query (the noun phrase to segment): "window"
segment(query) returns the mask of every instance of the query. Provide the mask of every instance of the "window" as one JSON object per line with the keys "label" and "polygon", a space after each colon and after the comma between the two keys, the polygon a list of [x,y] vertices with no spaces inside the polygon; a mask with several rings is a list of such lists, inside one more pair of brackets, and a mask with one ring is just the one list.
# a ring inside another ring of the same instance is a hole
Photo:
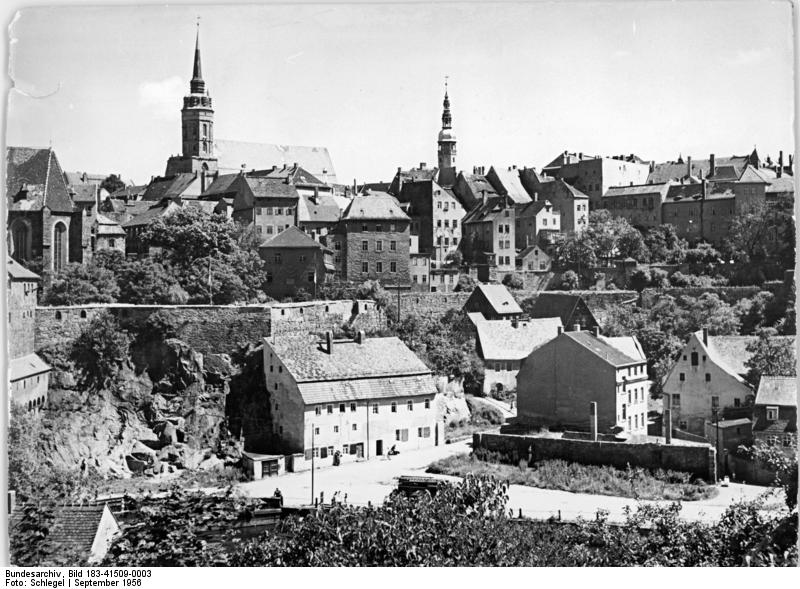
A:
{"label": "window", "polygon": [[438,220],[437,221],[437,227],[442,227],[442,220],[440,219]]}
{"label": "window", "polygon": [[341,251],[341,242],[338,241],[334,243],[334,250],[337,251]]}
{"label": "window", "polygon": [[391,232],[395,232],[396,230],[396,224],[394,223],[390,223],[389,227],[389,231]]}
{"label": "window", "polygon": [[390,241],[390,248],[389,246],[390,251],[396,251],[397,249],[397,242],[395,241]]}
{"label": "window", "polygon": [[374,403],[372,406],[372,410],[373,414],[378,414],[379,412],[379,407],[378,403]]}
{"label": "window", "polygon": [[685,382],[685,373],[679,373],[679,381],[683,382],[684,380]]}
{"label": "window", "polygon": [[339,427],[338,425],[334,425],[333,428],[333,432],[335,433],[339,433]]}
{"label": "window", "polygon": [[682,419],[679,423],[679,429],[683,430],[687,430],[688,428],[688,426],[687,421],[683,420]]}
{"label": "window", "polygon": [[327,413],[329,414],[333,414],[333,405],[327,405]]}
{"label": "window", "polygon": [[314,432],[315,435],[319,435],[320,433],[320,429],[317,427],[315,427]]}
{"label": "window", "polygon": [[766,410],[766,419],[769,421],[774,421],[778,420],[779,412],[779,408],[776,406],[769,406]]}
{"label": "window", "polygon": [[300,255],[299,257],[299,261],[301,262],[305,262],[306,260],[306,256],[304,255]]}
{"label": "window", "polygon": [[711,380],[711,374],[709,373],[705,373],[705,380],[706,382],[710,382]]}
{"label": "window", "polygon": [[283,213],[283,212],[282,208],[278,207],[276,208],[275,209],[275,214],[278,215],[282,215]]}
{"label": "window", "polygon": [[365,223],[363,223],[361,228],[362,232],[367,232],[368,230],[368,225]]}
{"label": "window", "polygon": [[261,235],[263,230],[261,226],[256,226],[256,231],[258,235]]}
{"label": "window", "polygon": [[508,361],[507,360],[505,369],[508,371],[510,371],[512,369],[512,365],[510,361]]}
{"label": "window", "polygon": [[741,405],[741,401],[739,398],[735,398],[734,401],[734,407],[740,407]]}
{"label": "window", "polygon": [[346,410],[346,405],[343,403],[339,405],[339,411],[340,413],[344,413]]}
{"label": "window", "polygon": [[366,274],[369,270],[368,262],[364,261],[363,263],[362,261],[362,273]]}
{"label": "window", "polygon": [[262,215],[262,208],[260,207],[256,207],[255,212],[256,215]]}
{"label": "window", "polygon": [[368,251],[368,241],[364,240],[362,240],[361,245],[361,250],[364,251]]}
{"label": "window", "polygon": [[411,400],[410,399],[407,403],[407,408],[409,411],[413,411],[413,401]]}
{"label": "window", "polygon": [[458,220],[453,220],[452,223],[453,230],[454,229],[458,227]]}
{"label": "window", "polygon": [[785,447],[789,447],[793,446],[793,440],[791,435],[784,435],[783,440],[783,446]]}
{"label": "window", "polygon": [[397,271],[397,264],[395,261],[391,261],[393,262],[390,262],[390,272],[392,273],[396,273]]}
{"label": "window", "polygon": [[418,429],[418,437],[423,438],[429,438],[430,436],[430,427],[421,427],[419,428]]}
{"label": "window", "polygon": [[328,449],[327,447],[323,447],[321,448],[320,449],[320,458],[327,458],[328,453]]}
{"label": "window", "polygon": [[318,405],[315,409],[315,415],[320,416],[322,413],[321,407],[319,406]]}
{"label": "window", "polygon": [[350,403],[350,410],[351,412],[355,412],[356,410],[356,403]]}
{"label": "window", "polygon": [[711,404],[712,408],[719,408],[719,397],[717,396],[712,396],[711,399]]}
{"label": "window", "polygon": [[696,352],[692,352],[691,355],[691,365],[693,366],[697,366],[698,364],[698,353]]}
{"label": "window", "polygon": [[443,202],[439,201],[437,203],[437,208],[440,209],[442,208],[442,203]]}
{"label": "window", "polygon": [[269,236],[270,235],[274,233],[274,226],[270,225],[267,225],[266,228],[266,232]]}
{"label": "window", "polygon": [[376,232],[382,232],[382,224],[376,224],[375,229]]}
{"label": "window", "polygon": [[380,273],[383,272],[383,263],[381,262],[376,262],[376,272]]}
{"label": "window", "polygon": [[357,431],[357,424],[355,423],[353,424],[352,425],[352,429],[353,431]]}
{"label": "window", "polygon": [[396,413],[397,411],[397,404],[396,402],[392,402],[391,405],[391,411],[392,413]]}
{"label": "window", "polygon": [[426,409],[430,409],[430,399],[425,399],[424,404],[424,408]]}
{"label": "window", "polygon": [[395,431],[396,437],[396,441],[399,441],[404,442],[408,441],[408,429],[398,429]]}
{"label": "window", "polygon": [[378,252],[382,252],[383,250],[383,242],[382,240],[378,240],[376,243],[376,251]]}
{"label": "window", "polygon": [[282,260],[281,253],[276,253],[274,256],[274,260],[275,264],[281,264],[282,262]]}
{"label": "window", "polygon": [[671,405],[674,407],[678,407],[679,409],[681,402],[680,395],[678,394],[672,394],[671,399]]}

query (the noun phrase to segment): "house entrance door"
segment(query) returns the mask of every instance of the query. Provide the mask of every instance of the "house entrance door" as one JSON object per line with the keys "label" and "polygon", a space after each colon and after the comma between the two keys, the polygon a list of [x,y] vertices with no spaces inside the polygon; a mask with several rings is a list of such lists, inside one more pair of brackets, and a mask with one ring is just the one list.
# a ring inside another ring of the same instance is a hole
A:
{"label": "house entrance door", "polygon": [[376,450],[375,452],[377,456],[379,456],[383,455],[383,440],[376,440]]}

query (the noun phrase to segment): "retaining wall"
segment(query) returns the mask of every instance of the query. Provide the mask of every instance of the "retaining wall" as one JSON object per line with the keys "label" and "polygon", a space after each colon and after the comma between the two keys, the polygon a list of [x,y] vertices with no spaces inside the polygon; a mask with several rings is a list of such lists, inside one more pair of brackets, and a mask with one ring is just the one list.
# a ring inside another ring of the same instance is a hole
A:
{"label": "retaining wall", "polygon": [[592,441],[505,434],[477,433],[473,435],[473,450],[480,448],[506,455],[510,463],[516,464],[520,459],[528,459],[530,463],[548,459],[560,459],[582,464],[607,465],[625,469],[627,465],[652,469],[659,468],[688,472],[709,482],[716,482],[716,451],[709,445],[697,446],[672,445],[648,443],[637,444],[631,443]]}

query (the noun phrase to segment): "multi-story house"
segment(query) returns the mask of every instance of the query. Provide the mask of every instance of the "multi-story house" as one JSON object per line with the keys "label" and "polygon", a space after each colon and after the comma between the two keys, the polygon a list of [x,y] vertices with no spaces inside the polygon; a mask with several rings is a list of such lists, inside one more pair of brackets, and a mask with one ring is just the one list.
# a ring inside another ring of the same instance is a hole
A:
{"label": "multi-story house", "polygon": [[555,235],[561,231],[561,212],[548,200],[535,200],[528,203],[515,205],[515,247],[521,250],[533,245],[541,243],[552,243]]}
{"label": "multi-story house", "polygon": [[759,385],[753,409],[753,437],[756,442],[762,442],[770,446],[780,447],[787,455],[797,454],[797,394],[798,390],[796,377],[762,376]]}
{"label": "multi-story house", "polygon": [[478,267],[478,278],[483,281],[489,281],[489,270],[495,270],[499,273],[514,271],[516,254],[515,243],[515,207],[508,197],[502,196],[490,198],[467,214],[463,220],[463,229],[464,237],[461,247],[465,263]]}
{"label": "multi-story house", "polygon": [[435,446],[445,441],[436,418],[436,388],[430,371],[414,353],[396,337],[369,338],[359,331],[354,340],[334,340],[331,332],[327,332],[321,342],[314,336],[264,338],[264,371],[272,418],[273,432],[288,451],[296,454],[287,469],[296,471],[309,468],[313,457],[317,466],[383,456],[394,446],[400,453]]}
{"label": "multi-story house", "polygon": [[457,250],[462,237],[462,220],[467,212],[452,191],[433,180],[411,180],[403,183],[397,198],[401,204],[406,205],[406,209],[411,221],[410,229],[411,235],[418,236],[420,252],[429,253],[434,263],[438,266],[444,262],[448,254]]}
{"label": "multi-story house", "polygon": [[610,187],[603,196],[602,203],[602,208],[609,210],[612,215],[627,219],[633,226],[645,228],[654,227],[662,224],[662,207],[668,192],[671,182],[655,184],[648,184]]}
{"label": "multi-story house", "polygon": [[107,249],[118,250],[124,254],[126,251],[126,235],[125,231],[118,223],[102,214],[97,214],[92,229],[92,235],[91,239],[93,251]]}
{"label": "multi-story house", "polygon": [[337,275],[340,279],[357,282],[368,280],[378,280],[385,286],[399,286],[407,289],[410,283],[409,264],[410,236],[409,232],[410,220],[390,194],[369,192],[355,196],[343,214],[340,223],[325,239],[326,245],[333,250]]}
{"label": "multi-story house", "polygon": [[233,220],[244,225],[253,225],[257,239],[268,239],[290,227],[296,225],[296,214],[299,198],[297,191],[289,177],[282,180],[266,177],[241,174],[231,186],[235,191],[232,216]]}
{"label": "multi-story house", "polygon": [[555,178],[563,179],[569,184],[588,196],[590,209],[602,208],[602,196],[613,186],[623,186],[645,184],[650,173],[650,165],[634,155],[609,157],[597,156],[591,156],[581,153],[570,153],[565,151],[542,169],[543,174]]}
{"label": "multi-story house", "polygon": [[[758,339],[754,336],[711,336],[706,328],[692,334],[666,379],[663,388],[666,401],[671,409],[673,426],[697,435],[705,435],[705,421],[713,421],[715,411],[720,412],[727,407],[743,407],[754,399],[754,393],[744,378],[748,370],[746,363],[750,356],[747,347]],[[780,336],[784,340],[794,341],[794,336]]]}
{"label": "multi-story house", "polygon": [[647,360],[636,337],[607,338],[587,331],[576,330],[561,333],[555,338],[535,349],[523,360],[517,378],[517,400],[518,422],[532,426],[556,426],[581,430],[589,429],[589,407],[592,402],[597,403],[597,426],[600,433],[621,433],[631,436],[645,436],[647,432],[647,405],[651,384],[647,376]]}
{"label": "multi-story house", "polygon": [[517,386],[517,375],[522,361],[529,356],[532,351],[558,335],[562,325],[559,317],[529,320],[497,321],[488,321],[479,316],[474,323],[476,327],[476,352],[483,361],[484,367],[484,393],[488,394],[493,391],[514,391]]}
{"label": "multi-story house", "polygon": [[473,167],[473,174],[468,174],[461,171],[457,176],[453,187],[453,191],[456,196],[464,206],[467,211],[470,211],[488,198],[499,195],[485,176],[483,167]]}
{"label": "multi-story house", "polygon": [[266,275],[266,282],[263,287],[266,294],[276,299],[294,295],[302,289],[317,299],[317,289],[334,275],[333,252],[296,227],[291,227],[259,245],[259,253],[264,262],[264,268]]}
{"label": "multi-story house", "polygon": [[497,320],[510,320],[519,319],[524,313],[507,288],[501,284],[479,284],[474,289],[463,306],[464,312],[469,314],[474,313],[480,314],[484,319],[492,321]]}
{"label": "multi-story house", "polygon": [[567,234],[579,233],[588,227],[589,197],[575,187],[560,178],[553,178],[542,174],[538,174],[534,168],[523,168],[520,172],[520,181],[531,196],[532,200],[536,202],[547,201],[551,202],[560,215],[560,225],[561,231]]}
{"label": "multi-story house", "polygon": [[12,258],[7,258],[8,288],[8,312],[7,339],[9,347],[9,397],[12,402],[23,406],[30,410],[39,409],[47,400],[50,367],[34,351],[35,317],[39,276],[28,270]]}

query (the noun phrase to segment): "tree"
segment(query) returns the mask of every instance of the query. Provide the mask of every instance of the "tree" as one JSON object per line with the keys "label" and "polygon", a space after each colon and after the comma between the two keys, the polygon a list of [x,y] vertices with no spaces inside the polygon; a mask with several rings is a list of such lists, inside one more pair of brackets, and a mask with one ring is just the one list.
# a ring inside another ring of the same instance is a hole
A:
{"label": "tree", "polygon": [[51,283],[45,290],[42,303],[49,305],[74,305],[92,303],[112,303],[116,301],[119,291],[114,274],[109,270],[93,264],[82,264],[74,263],[68,265],[55,275]]}
{"label": "tree", "polygon": [[100,185],[100,189],[105,189],[109,194],[126,187],[125,183],[121,180],[119,176],[115,174],[111,174],[102,181]]}
{"label": "tree", "polygon": [[94,266],[110,271],[116,275],[117,275],[127,262],[125,254],[117,249],[111,249],[105,248],[95,251],[93,254],[91,262]]}
{"label": "tree", "polygon": [[645,268],[638,268],[632,272],[629,278],[630,287],[639,292],[645,289],[650,283],[650,272]]}
{"label": "tree", "polygon": [[579,277],[576,272],[572,270],[568,270],[562,275],[561,282],[561,290],[578,290],[580,287],[580,281]]}
{"label": "tree", "polygon": [[704,293],[699,297],[680,297],[681,306],[686,310],[683,318],[684,324],[681,331],[688,337],[689,334],[707,327],[711,335],[734,335],[739,333],[740,321],[733,307],[724,301],[716,293]]}
{"label": "tree", "polygon": [[231,254],[239,250],[239,239],[242,233],[233,221],[222,215],[215,214],[210,215],[196,208],[180,208],[171,215],[156,217],[144,230],[142,240],[150,246],[160,248],[164,251],[164,255],[173,265],[186,268],[192,266],[196,260],[206,260],[223,254]]}
{"label": "tree", "polygon": [[748,369],[746,379],[752,386],[757,391],[762,376],[796,376],[796,358],[793,340],[784,338],[780,339],[776,337],[777,333],[775,329],[765,328],[758,331],[758,339],[748,345],[746,349],[750,357],[745,361],[745,365]]}
{"label": "tree", "polygon": [[124,303],[143,304],[185,304],[189,300],[189,295],[181,286],[177,276],[158,262],[148,258],[126,263],[118,272],[118,282],[120,289],[119,300]]}
{"label": "tree", "polygon": [[474,290],[475,286],[475,282],[470,276],[465,274],[461,274],[455,287],[454,288],[454,292],[470,292]]}
{"label": "tree", "polygon": [[723,251],[732,259],[741,264],[763,265],[767,260],[780,260],[782,268],[794,268],[794,222],[789,214],[760,205],[739,214],[732,220],[728,238],[724,242]]}
{"label": "tree", "polygon": [[445,264],[450,266],[457,267],[461,267],[463,263],[463,256],[462,251],[456,250],[447,254],[445,258]]}
{"label": "tree", "polygon": [[734,307],[735,311],[739,318],[741,323],[741,335],[752,335],[760,328],[766,326],[766,310],[775,298],[773,294],[767,291],[758,292],[753,298],[744,298],[738,301]]}
{"label": "tree", "polygon": [[509,288],[517,290],[524,288],[524,282],[522,278],[517,274],[513,273],[509,273],[504,276],[502,283],[503,285]]}
{"label": "tree", "polygon": [[121,368],[128,360],[128,351],[131,340],[130,335],[121,329],[116,319],[109,312],[104,312],[93,319],[76,339],[73,344],[71,358],[81,373],[82,383],[96,389],[106,389],[116,376]]}
{"label": "tree", "polygon": [[651,262],[656,263],[679,264],[683,262],[689,244],[678,236],[675,226],[668,224],[653,227],[646,230],[643,236],[645,246],[649,253]]}
{"label": "tree", "polygon": [[354,296],[358,299],[370,299],[376,301],[376,306],[380,309],[386,309],[390,303],[390,295],[381,285],[379,281],[375,280],[367,280],[359,286]]}

